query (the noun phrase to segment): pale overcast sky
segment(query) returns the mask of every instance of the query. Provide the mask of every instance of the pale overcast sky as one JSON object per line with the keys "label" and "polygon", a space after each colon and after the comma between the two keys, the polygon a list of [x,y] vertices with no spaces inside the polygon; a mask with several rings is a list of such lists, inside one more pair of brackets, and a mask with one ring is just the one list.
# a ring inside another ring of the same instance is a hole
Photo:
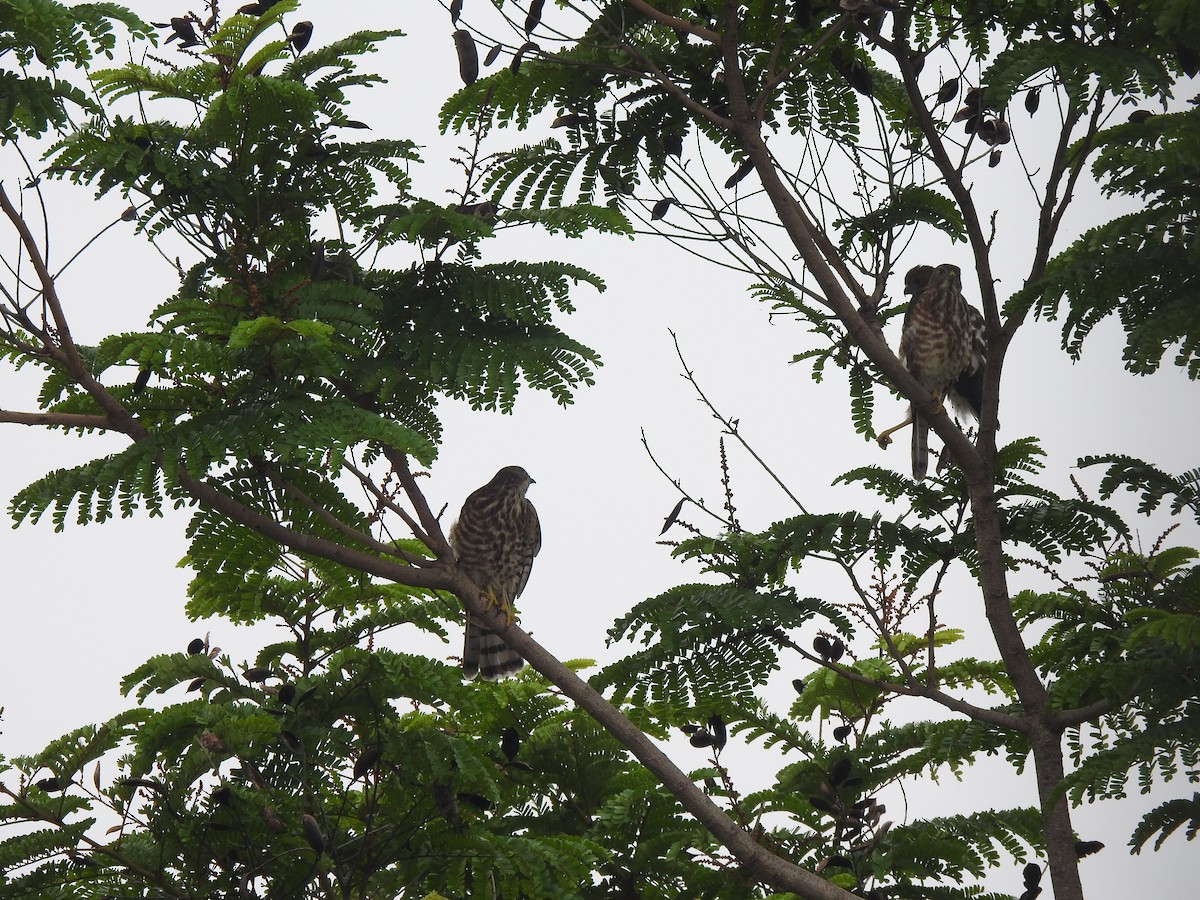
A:
{"label": "pale overcast sky", "polygon": [[[503,464],[521,464],[538,480],[530,495],[540,513],[546,538],[520,609],[524,625],[561,658],[606,658],[605,629],[633,603],[697,576],[656,543],[659,527],[678,496],[652,465],[639,442],[642,428],[661,463],[695,492],[720,506],[716,425],[681,376],[668,330],[673,330],[705,390],[812,511],[844,509],[848,490],[829,486],[837,474],[864,464],[907,468],[907,438],[885,453],[855,434],[838,374],[815,386],[805,367],[788,365],[793,355],[814,345],[804,326],[777,319],[747,293],[751,279],[703,263],[656,238],[559,240],[522,236],[487,247],[489,257],[564,258],[596,271],[610,286],[604,295],[583,287],[574,295],[579,310],[562,327],[604,356],[597,383],[563,411],[547,397],[525,393],[514,416],[472,413],[456,403],[444,405],[445,441],[428,485],[430,501],[453,511]],[[176,565],[183,555],[186,515],[169,511],[160,521],[141,517],[55,533],[50,522],[3,532],[0,649],[0,753],[32,753],[54,736],[122,709],[118,681],[149,655],[179,650],[206,631],[237,660],[252,655],[274,628],[238,629],[222,621],[189,623],[181,612],[189,573]],[[1196,466],[1198,388],[1172,371],[1137,379],[1120,370],[1118,329],[1102,327],[1076,366],[1057,352],[1058,325],[1038,322],[1023,330],[1009,354],[1001,416],[1004,441],[1037,434],[1048,453],[1047,486],[1066,493],[1074,459],[1088,452],[1119,452],[1140,456],[1176,473]],[[315,21],[315,44],[360,28],[404,28],[410,37],[393,40],[364,64],[386,73],[390,83],[352,96],[352,116],[370,124],[374,135],[418,139],[429,164],[414,171],[419,192],[437,201],[458,182],[448,161],[458,141],[436,135],[436,110],[458,83],[449,16],[432,0],[398,3],[308,4],[297,17]],[[143,328],[150,310],[176,287],[175,274],[127,225],[108,232],[59,282],[78,339],[85,344],[112,330]],[[1175,896],[1193,881],[1196,848],[1177,833],[1163,853],[1129,857],[1124,844],[1146,800],[1076,810],[1080,837],[1107,843],[1107,850],[1082,864],[1089,899]],[[4,500],[51,468],[82,462],[121,442],[3,426],[0,495]],[[906,801],[888,799],[890,815],[918,818],[1001,804],[1037,802],[1030,777],[1016,788],[999,767],[994,774],[969,771],[964,784],[911,784]],[[46,183],[54,257],[59,263],[127,205],[115,194],[95,203],[89,190]],[[730,446],[742,523],[753,530],[794,511],[745,454]],[[999,269],[1001,297],[1017,288],[1028,269],[1027,218],[998,219],[998,247],[1010,248]],[[961,582],[962,603],[944,598],[939,609],[947,624],[986,635],[978,595]],[[901,266],[949,261],[969,268],[968,251],[939,239],[917,244]],[[1003,198],[1025,186],[1013,159],[981,180],[977,196]],[[0,407],[33,410],[34,380],[5,373],[0,380]],[[733,747],[725,758],[739,784],[757,784],[768,765]],[[844,591],[836,579],[805,575],[800,591],[836,599]],[[986,883],[990,890],[1020,894],[1019,866],[996,870]],[[184,11],[160,0],[129,3],[144,17],[163,19]],[[877,428],[903,416],[902,403],[880,396]],[[10,154],[0,159],[0,174],[11,193],[22,178]],[[791,678],[806,675],[807,665],[782,672],[777,703],[785,709]],[[1135,521],[1149,545],[1169,521],[1161,516],[1150,525]],[[675,755],[684,770],[701,765],[703,753],[686,748]],[[1190,795],[1193,789],[1181,778],[1151,799]],[[496,147],[531,142],[537,135],[495,134]],[[1200,536],[1186,521],[1172,540],[1196,546]],[[1086,206],[1072,214],[1075,228],[1092,225]],[[1018,138],[1031,136],[1031,125],[1016,114]],[[458,655],[457,639],[433,653]],[[467,0],[467,16],[488,2]],[[924,707],[908,715],[938,715]],[[1080,479],[1094,486],[1098,472]]]}

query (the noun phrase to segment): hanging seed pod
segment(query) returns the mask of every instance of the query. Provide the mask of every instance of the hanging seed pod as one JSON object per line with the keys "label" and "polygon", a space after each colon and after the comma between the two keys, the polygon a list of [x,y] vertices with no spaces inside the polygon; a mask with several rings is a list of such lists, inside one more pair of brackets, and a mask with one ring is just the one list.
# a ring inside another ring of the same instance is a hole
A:
{"label": "hanging seed pod", "polygon": [[988,168],[994,168],[999,164],[1002,152],[999,148],[995,148],[989,153]]}
{"label": "hanging seed pod", "polygon": [[470,33],[462,28],[454,32],[454,38],[459,65],[460,76],[465,85],[471,85],[477,80],[479,72],[479,62],[477,49],[474,39]]}
{"label": "hanging seed pod", "polygon": [[1025,99],[1025,107],[1028,113],[1032,116],[1038,110],[1040,103],[1040,87],[1027,91]]}
{"label": "hanging seed pod", "polygon": [[934,107],[948,102],[958,95],[960,81],[958,77],[952,77],[941,85],[937,94]]}
{"label": "hanging seed pod", "polygon": [[373,769],[378,762],[382,755],[382,750],[378,747],[372,747],[363,751],[355,763],[353,771],[353,778],[357,779],[363,776]]}
{"label": "hanging seed pod", "polygon": [[304,50],[312,38],[313,24],[311,21],[302,21],[295,24],[291,32],[288,37],[288,41],[294,49],[297,54]]}
{"label": "hanging seed pod", "polygon": [[502,51],[502,45],[496,44],[487,54],[484,61],[484,66],[489,67],[495,63]]}
{"label": "hanging seed pod", "polygon": [[829,769],[828,776],[830,783],[836,787],[842,784],[849,776],[852,769],[852,761],[847,757],[842,757],[835,762]]}
{"label": "hanging seed pod", "polygon": [[524,25],[527,36],[540,24],[544,4],[544,0],[532,0]]}
{"label": "hanging seed pod", "polygon": [[511,727],[506,727],[502,733],[501,742],[501,750],[506,759],[511,762],[516,756],[519,751],[520,745],[520,736],[516,729]]}
{"label": "hanging seed pod", "polygon": [[509,66],[511,72],[515,74],[519,69],[524,56],[528,53],[536,51],[540,49],[539,45],[532,41],[528,41],[521,46],[518,50]]}
{"label": "hanging seed pod", "polygon": [[713,714],[708,721],[708,726],[710,731],[713,736],[713,745],[717,750],[721,749],[726,745],[728,736],[726,726],[722,717],[718,714]]}
{"label": "hanging seed pod", "polygon": [[457,24],[462,11],[463,4],[463,0],[452,0],[450,7],[451,24]]}
{"label": "hanging seed pod", "polygon": [[[675,197],[667,197],[661,199],[654,204],[651,214],[651,221],[661,220],[665,215],[672,204],[676,203]],[[668,519],[667,523],[664,527],[663,531],[670,527],[678,513],[678,509],[681,508],[683,501],[681,500],[674,513]]]}
{"label": "hanging seed pod", "polygon": [[325,839],[317,821],[311,814],[306,813],[302,815],[301,825],[302,833],[305,839],[318,856],[324,851],[325,845]]}
{"label": "hanging seed pod", "polygon": [[732,188],[749,174],[754,168],[752,161],[747,158],[739,167],[727,180],[723,186],[727,189]]}

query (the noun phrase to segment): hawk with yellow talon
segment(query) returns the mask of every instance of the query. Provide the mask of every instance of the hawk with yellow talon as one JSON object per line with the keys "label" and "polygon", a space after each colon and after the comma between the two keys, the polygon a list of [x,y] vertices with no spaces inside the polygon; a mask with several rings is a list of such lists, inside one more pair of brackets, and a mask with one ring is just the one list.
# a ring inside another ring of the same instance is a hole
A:
{"label": "hawk with yellow talon", "polygon": [[[960,268],[949,263],[936,267],[916,266],[905,276],[905,292],[912,297],[904,319],[899,355],[909,372],[939,401],[948,399],[962,418],[977,418],[981,412],[986,347],[983,315],[967,303],[962,295]],[[890,443],[890,435],[911,422],[913,426],[912,443],[912,469],[914,480],[924,479],[928,468],[928,425],[911,406],[905,421],[881,433],[876,440],[884,448]]]}
{"label": "hawk with yellow talon", "polygon": [[[527,489],[534,481],[522,467],[508,466],[500,470],[489,483],[470,494],[449,534],[449,540],[461,569],[487,597],[489,606],[504,610],[510,625],[514,618],[513,603],[526,587],[534,558],[541,548],[541,532],[536,510],[526,496]],[[525,661],[506,645],[498,634],[484,628],[467,611],[462,662],[464,677],[471,679],[478,675],[489,681],[501,679],[520,670]]]}

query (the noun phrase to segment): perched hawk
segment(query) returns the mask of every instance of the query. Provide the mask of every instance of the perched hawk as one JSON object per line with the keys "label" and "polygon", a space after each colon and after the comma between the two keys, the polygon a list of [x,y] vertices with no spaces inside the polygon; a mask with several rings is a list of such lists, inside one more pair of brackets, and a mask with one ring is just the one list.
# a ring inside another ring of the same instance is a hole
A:
{"label": "perched hawk", "polygon": [[[905,276],[905,293],[912,296],[904,320],[899,354],[908,371],[939,400],[948,399],[962,418],[978,417],[981,411],[986,347],[983,314],[966,303],[961,291],[961,273],[957,266],[945,264],[936,267],[916,266]],[[909,416],[904,422],[880,434],[877,441],[886,447],[893,432],[912,422],[912,469],[915,480],[924,479],[928,468],[928,425],[910,405]]]}
{"label": "perched hawk", "polygon": [[[489,604],[500,608],[512,619],[512,603],[520,596],[528,580],[533,561],[541,546],[540,526],[534,506],[525,496],[528,488],[534,481],[522,467],[508,466],[500,470],[489,483],[470,494],[449,534],[449,540],[461,568],[488,598]],[[499,635],[480,626],[467,611],[462,663],[465,678],[472,679],[478,674],[486,680],[498,680],[521,669],[525,663],[517,653],[506,646]]]}

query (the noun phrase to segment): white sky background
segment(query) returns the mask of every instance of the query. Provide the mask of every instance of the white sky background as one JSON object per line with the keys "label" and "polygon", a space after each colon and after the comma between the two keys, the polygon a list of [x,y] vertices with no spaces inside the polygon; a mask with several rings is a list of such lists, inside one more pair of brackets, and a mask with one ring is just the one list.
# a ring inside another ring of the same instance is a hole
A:
{"label": "white sky background", "polygon": [[[652,466],[638,440],[643,427],[659,460],[693,492],[720,508],[717,427],[681,376],[668,331],[672,328],[706,392],[813,512],[845,508],[846,489],[829,487],[838,474],[867,463],[908,468],[906,434],[886,453],[854,433],[840,375],[814,386],[806,367],[787,365],[792,356],[814,345],[802,325],[769,317],[746,290],[752,279],[704,263],[655,238],[521,239],[484,245],[489,258],[565,259],[594,270],[609,283],[604,295],[583,287],[574,294],[579,312],[562,323],[566,331],[603,355],[597,384],[564,411],[548,397],[526,392],[510,418],[444,404],[445,442],[426,488],[433,505],[449,504],[447,524],[465,496],[505,464],[523,464],[538,482],[531,491],[546,537],[521,608],[523,624],[561,658],[606,658],[605,630],[636,601],[697,577],[654,542],[678,494]],[[127,704],[117,693],[120,679],[151,654],[177,651],[206,630],[236,661],[252,655],[273,628],[236,628],[223,621],[190,624],[181,612],[189,572],[178,568],[187,516],[171,511],[160,521],[139,517],[55,533],[49,522],[0,533],[0,754],[32,753],[65,730],[107,718]],[[1091,452],[1129,452],[1174,473],[1196,466],[1198,387],[1171,370],[1138,379],[1119,368],[1121,334],[1110,321],[1086,346],[1083,362],[1072,366],[1058,350],[1058,324],[1033,322],[1020,333],[1009,355],[1001,415],[1004,441],[1037,434],[1048,453],[1046,485],[1066,493],[1074,459]],[[461,180],[447,160],[461,140],[436,134],[436,111],[459,83],[448,15],[432,0],[400,4],[308,4],[297,17],[315,21],[315,45],[358,29],[403,27],[408,33],[363,62],[389,76],[389,84],[351,95],[351,115],[372,125],[372,135],[416,139],[428,164],[414,171],[417,192],[437,201]],[[89,343],[112,330],[143,328],[150,310],[177,287],[173,270],[126,224],[103,236],[58,282],[78,340]],[[1193,868],[1197,849],[1178,833],[1161,853],[1130,857],[1123,846],[1146,800],[1076,810],[1079,835],[1108,845],[1081,867],[1090,899],[1178,895]],[[4,500],[51,468],[73,465],[120,446],[118,440],[7,426],[0,433],[0,495]],[[1030,776],[1017,788],[1002,767],[969,770],[965,784],[909,784],[907,815],[916,818],[1037,800]],[[59,264],[127,205],[116,193],[95,203],[91,191],[49,181],[44,188],[50,210],[53,259]],[[743,526],[754,530],[793,513],[786,500],[730,440],[729,445]],[[1002,298],[1015,290],[1028,270],[1028,217],[999,218],[997,246],[1013,250],[998,267]],[[979,598],[960,581],[961,597],[949,592],[938,605],[943,622],[986,636]],[[978,198],[1026,189],[1014,154],[1008,151],[998,169],[980,169]],[[776,767],[733,745],[724,756],[740,789],[753,788]],[[917,245],[900,266],[951,261],[970,269],[966,245],[948,246],[941,238]],[[0,379],[0,408],[34,410],[35,382],[24,375]],[[1019,866],[995,871],[986,881],[990,890],[1020,894]],[[836,600],[843,591],[837,580],[814,579],[805,570],[799,590]],[[128,4],[150,19],[179,15],[183,6],[142,0]],[[876,425],[880,429],[903,416],[903,405],[880,394]],[[789,682],[811,668],[800,661],[781,673],[778,710],[791,701]],[[1133,521],[1131,503],[1124,508],[1149,545],[1171,520]],[[0,160],[0,175],[11,195],[23,177],[10,155]],[[536,132],[493,134],[495,148],[537,140]],[[684,770],[703,765],[704,753],[684,747],[674,755]],[[1154,797],[1189,796],[1194,787],[1179,779]],[[1195,546],[1200,537],[1186,522],[1172,540]],[[1084,206],[1070,219],[1078,229],[1099,219]],[[1030,136],[1027,116],[1014,113],[1018,139]],[[899,796],[887,799],[891,817],[906,815]],[[489,7],[485,0],[467,0],[465,17]],[[937,88],[937,70],[926,70],[926,90]],[[442,651],[447,656],[460,652],[457,635]],[[937,710],[908,708],[907,716],[934,715]],[[853,650],[869,653],[867,636]],[[1094,486],[1099,471],[1080,479]]]}

